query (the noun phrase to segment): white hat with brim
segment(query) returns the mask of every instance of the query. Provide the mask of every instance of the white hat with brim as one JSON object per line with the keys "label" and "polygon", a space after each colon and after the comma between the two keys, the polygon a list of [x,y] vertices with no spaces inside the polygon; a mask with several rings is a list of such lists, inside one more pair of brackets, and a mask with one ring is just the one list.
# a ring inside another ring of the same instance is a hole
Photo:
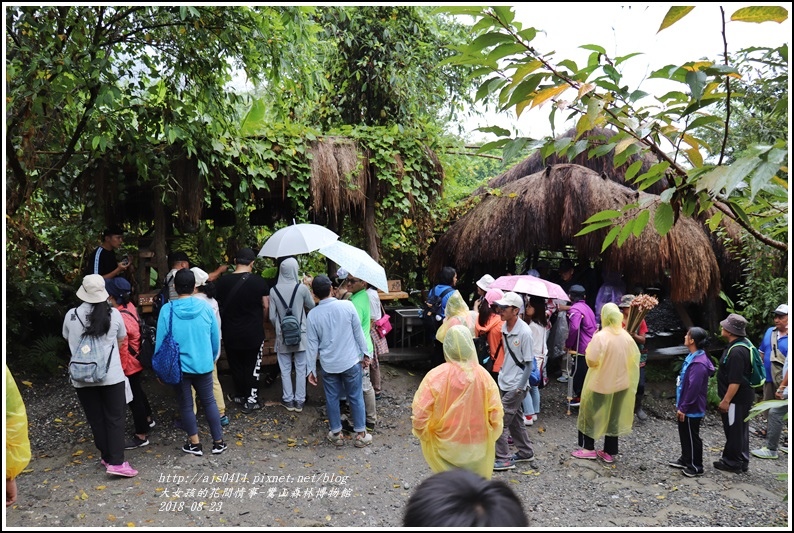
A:
{"label": "white hat with brim", "polygon": [[477,286],[484,291],[487,291],[492,283],[494,282],[494,278],[488,274],[484,274],[476,283]]}
{"label": "white hat with brim", "polygon": [[93,304],[107,301],[109,294],[105,287],[105,279],[101,276],[97,274],[91,274],[84,277],[81,285],[76,292],[77,297],[84,302]]}
{"label": "white hat with brim", "polygon": [[513,292],[508,292],[504,294],[504,297],[496,301],[495,304],[501,306],[511,306],[521,308],[523,304],[523,300],[517,293]]}
{"label": "white hat with brim", "polygon": [[775,309],[774,314],[779,315],[788,315],[789,313],[789,306],[786,304],[781,304]]}
{"label": "white hat with brim", "polygon": [[197,287],[205,285],[208,280],[208,274],[202,269],[198,267],[192,267],[190,270],[194,273],[195,281],[195,286]]}

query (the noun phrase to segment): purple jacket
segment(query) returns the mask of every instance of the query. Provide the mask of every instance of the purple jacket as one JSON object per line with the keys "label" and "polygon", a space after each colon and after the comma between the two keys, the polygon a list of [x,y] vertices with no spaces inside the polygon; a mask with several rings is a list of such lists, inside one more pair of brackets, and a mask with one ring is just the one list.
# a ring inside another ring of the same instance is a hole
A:
{"label": "purple jacket", "polygon": [[[597,325],[594,313],[584,300],[574,303],[568,311],[569,333],[565,346],[568,350],[573,350],[580,354],[584,354],[587,347],[593,336],[597,330]],[[577,337],[579,337],[579,343],[577,347]]]}
{"label": "purple jacket", "polygon": [[707,406],[707,392],[709,377],[715,373],[715,368],[711,360],[704,351],[699,350],[686,356],[677,383],[676,389],[677,403],[677,410],[690,417],[704,417]]}

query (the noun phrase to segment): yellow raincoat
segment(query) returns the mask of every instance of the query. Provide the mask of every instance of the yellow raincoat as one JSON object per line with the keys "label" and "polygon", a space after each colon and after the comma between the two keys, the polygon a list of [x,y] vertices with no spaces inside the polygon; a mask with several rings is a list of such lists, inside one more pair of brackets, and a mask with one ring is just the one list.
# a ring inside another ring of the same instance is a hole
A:
{"label": "yellow raincoat", "polygon": [[487,479],[491,478],[495,456],[495,442],[502,433],[503,425],[503,409],[498,388],[494,380],[478,362],[470,331],[466,326],[457,325],[450,328],[444,340],[444,353],[446,362],[428,372],[414,396],[412,407],[413,434],[420,439],[423,454],[432,471],[436,473],[456,468],[462,468],[476,473]]}
{"label": "yellow raincoat", "polygon": [[5,369],[6,379],[6,440],[5,447],[6,479],[14,479],[25,469],[31,458],[31,451],[28,433],[28,423],[24,404],[18,388],[12,375],[6,365]]}
{"label": "yellow raincoat", "polygon": [[601,312],[602,329],[595,334],[588,346],[585,353],[588,370],[583,386],[577,425],[578,430],[595,440],[603,436],[622,436],[631,432],[634,415],[635,395],[639,378],[639,363],[640,353],[635,341],[622,327],[623,314],[613,302],[603,305]]}
{"label": "yellow raincoat", "polygon": [[459,291],[455,290],[450,296],[445,307],[445,317],[443,322],[437,331],[436,338],[439,342],[443,343],[448,330],[455,325],[463,325],[469,328],[472,339],[475,335],[476,317],[466,304]]}

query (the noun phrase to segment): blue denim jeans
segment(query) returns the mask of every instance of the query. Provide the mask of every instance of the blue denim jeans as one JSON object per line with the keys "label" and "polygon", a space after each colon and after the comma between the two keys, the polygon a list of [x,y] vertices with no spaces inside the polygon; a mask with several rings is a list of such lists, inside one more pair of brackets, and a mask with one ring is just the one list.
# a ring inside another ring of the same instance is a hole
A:
{"label": "blue denim jeans", "polygon": [[540,414],[540,392],[538,386],[530,386],[529,390],[522,403],[523,409],[525,415],[534,414]]}
{"label": "blue denim jeans", "polygon": [[204,374],[197,374],[183,373],[181,382],[176,386],[182,424],[188,436],[196,435],[198,431],[196,416],[193,410],[193,400],[191,392],[191,386],[194,390],[204,410],[213,440],[217,442],[223,440],[223,435],[218,407],[213,394],[213,384],[212,371]]}
{"label": "blue denim jeans", "polygon": [[353,419],[353,427],[356,432],[365,432],[365,410],[362,387],[362,368],[360,363],[356,363],[347,370],[341,373],[334,374],[322,371],[322,379],[326,400],[326,407],[330,429],[334,433],[338,433],[342,428],[340,408],[340,400],[345,396],[350,407]]}

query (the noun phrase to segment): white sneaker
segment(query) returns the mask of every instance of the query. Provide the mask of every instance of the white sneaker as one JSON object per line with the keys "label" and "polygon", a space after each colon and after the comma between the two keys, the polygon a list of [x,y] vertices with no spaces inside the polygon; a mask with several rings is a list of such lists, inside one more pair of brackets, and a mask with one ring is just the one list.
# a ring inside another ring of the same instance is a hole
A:
{"label": "white sneaker", "polygon": [[567,375],[563,375],[559,377],[558,376],[557,381],[563,383],[567,383],[568,381],[568,377]]}
{"label": "white sneaker", "polygon": [[525,415],[524,425],[527,426],[532,426],[534,422],[533,415]]}
{"label": "white sneaker", "polygon": [[536,422],[538,420],[538,416],[537,414],[533,414],[532,417],[533,422]]}

